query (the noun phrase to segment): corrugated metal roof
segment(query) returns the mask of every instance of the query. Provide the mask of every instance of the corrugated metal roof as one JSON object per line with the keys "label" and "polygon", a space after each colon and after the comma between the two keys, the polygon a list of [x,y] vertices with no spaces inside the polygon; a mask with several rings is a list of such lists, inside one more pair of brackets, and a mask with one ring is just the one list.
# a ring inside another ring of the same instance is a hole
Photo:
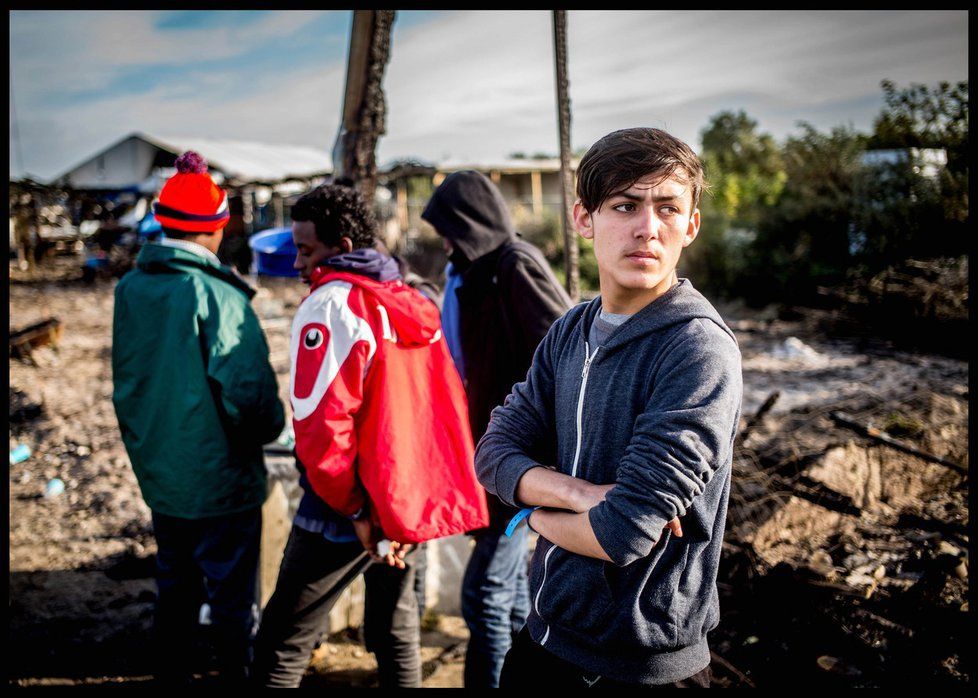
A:
{"label": "corrugated metal roof", "polygon": [[[187,150],[195,150],[206,158],[211,167],[224,173],[226,180],[233,180],[239,183],[275,183],[292,178],[303,179],[334,172],[330,152],[309,146],[186,136],[159,136],[136,132],[101,150],[53,181],[68,179],[73,173],[102,155],[120,146],[133,137],[176,155],[180,155]],[[534,172],[559,172],[560,166],[559,159],[503,158],[480,161],[449,159],[434,163],[421,161],[391,161],[379,169],[382,174],[408,162],[420,168],[430,168],[444,173],[467,169],[485,172],[496,171],[508,174]],[[572,168],[576,169],[578,158],[571,161]],[[141,180],[136,180],[127,186],[138,186]],[[151,171],[145,176],[154,176]]]}
{"label": "corrugated metal roof", "polygon": [[[479,160],[466,160],[455,158],[449,158],[441,161],[432,161],[420,159],[397,159],[389,161],[379,168],[380,174],[387,174],[400,170],[431,170],[445,173],[463,170],[474,170],[482,172],[496,171],[509,174],[524,173],[536,171],[545,172],[556,172],[560,170],[560,158],[510,158]],[[571,158],[571,169],[576,169],[580,158]]]}
{"label": "corrugated metal roof", "polygon": [[[439,162],[434,166],[441,172],[450,172],[469,169],[483,172],[492,170],[506,173],[513,173],[537,171],[546,172],[555,172],[560,170],[560,162],[559,158],[542,159],[520,158],[504,158],[506,159],[479,161],[447,160]],[[572,170],[577,168],[578,158],[572,158],[571,163]]]}
{"label": "corrugated metal roof", "polygon": [[195,150],[205,158],[211,166],[221,170],[227,177],[247,182],[275,182],[294,177],[303,178],[332,172],[332,161],[329,152],[312,147],[284,144],[272,144],[248,141],[172,136],[159,137],[139,134],[145,140],[178,155],[187,150]]}

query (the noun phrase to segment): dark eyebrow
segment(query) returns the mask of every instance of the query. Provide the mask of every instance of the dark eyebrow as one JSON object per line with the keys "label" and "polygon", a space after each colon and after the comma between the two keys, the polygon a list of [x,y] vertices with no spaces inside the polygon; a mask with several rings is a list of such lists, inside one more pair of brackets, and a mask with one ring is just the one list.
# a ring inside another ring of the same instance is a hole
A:
{"label": "dark eyebrow", "polygon": [[643,197],[633,194],[623,190],[610,195],[609,198],[620,197],[625,198],[632,201],[642,201]]}
{"label": "dark eyebrow", "polygon": [[[630,193],[626,190],[617,192],[608,197],[610,198],[617,197],[625,198],[631,201],[643,201],[645,197]],[[683,196],[662,196],[660,197],[653,197],[653,203],[674,202],[680,202]]]}

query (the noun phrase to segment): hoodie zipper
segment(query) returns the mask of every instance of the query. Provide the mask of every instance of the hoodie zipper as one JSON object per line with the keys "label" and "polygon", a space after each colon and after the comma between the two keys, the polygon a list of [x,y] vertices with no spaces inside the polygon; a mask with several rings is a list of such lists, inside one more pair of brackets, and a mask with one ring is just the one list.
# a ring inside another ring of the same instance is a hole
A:
{"label": "hoodie zipper", "polygon": [[576,477],[579,461],[580,452],[582,444],[582,421],[585,389],[591,363],[600,349],[600,347],[596,347],[594,354],[589,354],[589,344],[585,340],[585,360],[582,372],[582,381],[579,395],[576,424],[577,428],[577,440],[575,454],[571,474],[572,477]]}
{"label": "hoodie zipper", "polygon": [[[590,366],[601,347],[597,347],[592,355],[588,343],[585,339],[585,359],[582,371],[582,381],[579,393],[576,421],[577,435],[576,448],[572,467],[571,476],[576,477],[582,443],[582,423],[585,392]],[[534,607],[539,617],[540,614],[538,604],[541,593],[546,582],[549,559],[557,546],[553,543],[545,555],[543,579],[534,599]],[[548,623],[544,636],[539,643],[545,645],[549,637],[550,628]]]}

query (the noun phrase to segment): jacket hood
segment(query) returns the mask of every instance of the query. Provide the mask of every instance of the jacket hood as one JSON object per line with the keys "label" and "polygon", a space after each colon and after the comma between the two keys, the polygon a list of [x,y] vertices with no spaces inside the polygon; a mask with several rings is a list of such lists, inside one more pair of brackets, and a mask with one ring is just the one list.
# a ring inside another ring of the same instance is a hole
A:
{"label": "jacket hood", "polygon": [[329,267],[321,267],[312,273],[310,293],[321,286],[332,281],[343,281],[353,284],[376,299],[377,304],[382,307],[398,344],[407,347],[421,346],[437,342],[441,337],[440,312],[434,303],[398,278],[394,280],[380,281],[361,274],[335,270]]}
{"label": "jacket hood", "polygon": [[401,279],[401,274],[396,260],[372,248],[361,248],[329,258],[323,262],[323,266],[328,267],[336,271],[353,273],[363,275],[376,281],[392,281]]}
{"label": "jacket hood", "polygon": [[516,237],[506,202],[496,186],[486,177],[479,172],[468,170],[450,174],[434,192],[421,217],[431,225],[471,262]]}
{"label": "jacket hood", "polygon": [[[678,284],[627,320],[619,329],[612,334],[602,351],[609,352],[635,339],[699,317],[709,321],[720,327],[736,344],[736,338],[711,303],[695,289],[689,279],[680,279]],[[594,318],[601,309],[601,300],[600,296],[590,302],[585,309],[581,325],[585,340]]]}
{"label": "jacket hood", "polygon": [[149,274],[166,273],[185,273],[189,271],[196,270],[222,280],[238,289],[250,299],[257,293],[247,282],[226,265],[215,263],[211,260],[200,255],[177,248],[152,243],[148,243],[141,248],[136,261],[136,267]]}

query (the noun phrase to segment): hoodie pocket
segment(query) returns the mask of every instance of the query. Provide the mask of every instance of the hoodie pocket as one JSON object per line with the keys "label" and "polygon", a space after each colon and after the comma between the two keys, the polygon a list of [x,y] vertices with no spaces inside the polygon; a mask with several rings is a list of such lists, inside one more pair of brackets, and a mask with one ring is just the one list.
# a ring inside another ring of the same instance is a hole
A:
{"label": "hoodie pocket", "polygon": [[571,554],[557,546],[546,565],[546,578],[542,581],[543,585],[538,591],[536,610],[544,621],[568,628],[580,633],[601,627],[613,608],[613,596],[604,571],[605,563],[599,560]]}
{"label": "hoodie pocket", "polygon": [[683,638],[690,623],[690,613],[695,611],[704,601],[695,594],[690,594],[683,584],[688,574],[691,546],[686,537],[676,538],[667,532],[668,539],[656,566],[650,570],[638,594],[637,617],[643,620],[635,628],[636,638],[639,643],[657,650],[675,649],[685,645]]}

